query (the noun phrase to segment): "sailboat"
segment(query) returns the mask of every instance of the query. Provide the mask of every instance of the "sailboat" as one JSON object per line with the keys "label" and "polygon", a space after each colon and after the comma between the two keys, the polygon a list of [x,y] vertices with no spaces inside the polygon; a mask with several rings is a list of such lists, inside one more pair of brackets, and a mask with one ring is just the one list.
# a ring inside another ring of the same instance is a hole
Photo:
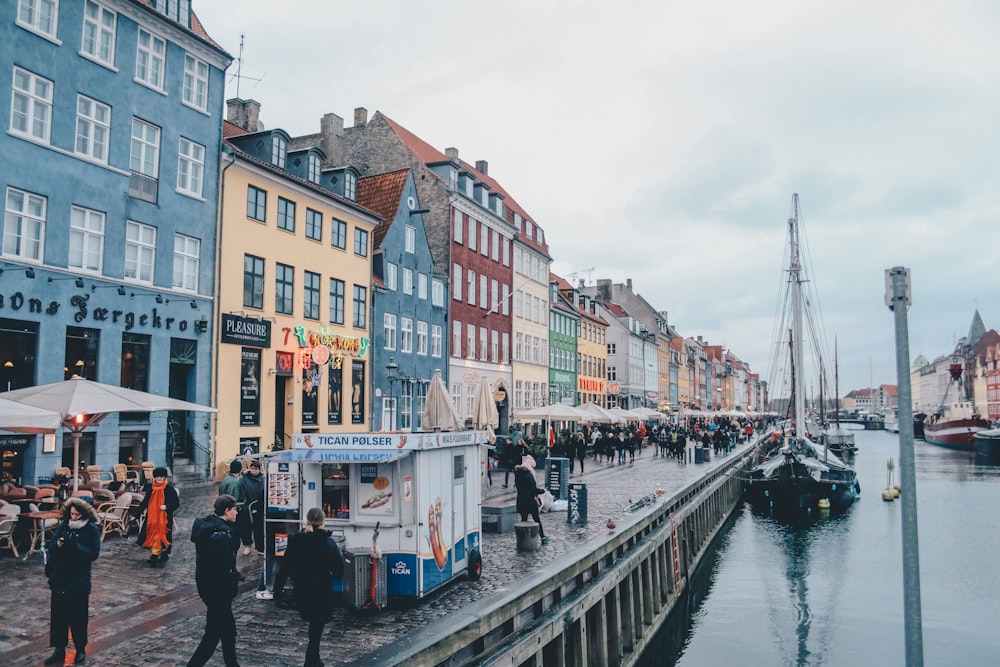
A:
{"label": "sailboat", "polygon": [[[799,207],[798,194],[793,194],[792,214],[788,221],[788,251],[786,306],[782,314],[790,319],[788,348],[790,359],[791,393],[789,404],[791,412],[786,427],[774,431],[761,442],[759,454],[763,460],[750,470],[746,487],[746,498],[752,505],[779,514],[793,515],[821,508],[840,510],[850,506],[859,495],[860,489],[855,471],[827,447],[812,438],[806,427],[805,393],[804,332],[807,317],[803,286],[807,281],[800,253]],[[812,347],[822,367],[822,355],[818,349],[816,332],[811,332]],[[808,317],[809,325],[815,325],[817,317]]]}
{"label": "sailboat", "polygon": [[821,436],[821,440],[826,447],[844,461],[852,464],[857,450],[853,433],[843,428],[840,423],[839,374],[839,356],[837,351],[838,347],[835,340],[834,366],[835,370],[835,413],[834,424],[827,423],[823,429]]}

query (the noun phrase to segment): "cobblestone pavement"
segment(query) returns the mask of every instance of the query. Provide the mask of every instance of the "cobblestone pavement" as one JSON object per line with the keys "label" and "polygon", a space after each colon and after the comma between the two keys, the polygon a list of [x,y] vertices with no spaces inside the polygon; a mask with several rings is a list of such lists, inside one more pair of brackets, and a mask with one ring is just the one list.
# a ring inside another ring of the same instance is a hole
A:
{"label": "cobblestone pavement", "polygon": [[[584,474],[573,475],[569,481],[587,483],[589,521],[582,533],[579,526],[566,524],[566,512],[541,514],[549,543],[533,554],[516,551],[514,532],[483,534],[483,577],[475,582],[460,578],[422,600],[399,605],[394,599],[390,608],[379,612],[361,612],[344,608],[336,609],[324,635],[321,653],[327,665],[344,665],[489,595],[504,594],[518,575],[576,549],[590,549],[609,536],[608,517],[624,526],[623,507],[661,486],[668,495],[717,464],[718,458],[705,465],[680,465],[674,460],[655,457],[648,446],[637,456],[635,464],[612,465],[587,459]],[[194,586],[194,546],[188,541],[193,518],[207,514],[218,488],[212,483],[180,488],[182,506],[176,518],[176,541],[170,562],[163,569],[147,567],[148,552],[130,540],[111,535],[104,541],[100,558],[94,563],[88,665],[129,666],[184,665],[200,639],[205,621],[204,609]],[[48,645],[49,594],[40,555],[16,558],[6,551],[0,558],[0,578],[5,589],[0,609],[0,655],[5,666],[38,665],[51,651]],[[233,606],[238,626],[238,651],[243,667],[271,667],[303,664],[307,629],[295,611],[255,599],[253,592],[262,557],[243,555],[241,549],[238,565],[247,578]],[[503,472],[495,472],[487,498],[514,501],[513,476],[509,490],[502,488]],[[223,665],[220,649],[209,664]]]}

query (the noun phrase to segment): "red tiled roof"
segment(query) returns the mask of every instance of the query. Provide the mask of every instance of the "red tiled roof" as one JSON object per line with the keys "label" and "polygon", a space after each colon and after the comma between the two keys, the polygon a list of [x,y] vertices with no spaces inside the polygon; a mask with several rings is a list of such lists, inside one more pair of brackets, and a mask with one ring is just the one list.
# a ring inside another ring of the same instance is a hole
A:
{"label": "red tiled roof", "polygon": [[229,138],[243,135],[248,133],[247,131],[231,122],[227,120],[223,120],[223,138]]}
{"label": "red tiled roof", "polygon": [[383,174],[358,179],[357,183],[356,200],[358,204],[380,215],[384,220],[373,231],[373,247],[379,247],[395,217],[409,173],[409,168]]}
{"label": "red tiled roof", "polygon": [[602,306],[616,317],[628,317],[629,315],[627,311],[623,307],[618,304],[609,301],[605,301]]}

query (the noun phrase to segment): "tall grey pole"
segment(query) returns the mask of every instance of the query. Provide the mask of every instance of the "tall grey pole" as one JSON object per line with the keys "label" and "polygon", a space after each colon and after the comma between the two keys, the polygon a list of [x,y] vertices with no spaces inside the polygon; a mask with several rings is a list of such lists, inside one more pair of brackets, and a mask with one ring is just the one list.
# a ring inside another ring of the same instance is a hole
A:
{"label": "tall grey pole", "polygon": [[894,267],[886,271],[886,304],[894,312],[898,395],[899,447],[902,517],[902,550],[904,595],[905,663],[908,667],[922,667],[923,663],[918,534],[913,428],[912,397],[909,369],[909,359],[907,309],[911,303],[909,270],[903,267]]}

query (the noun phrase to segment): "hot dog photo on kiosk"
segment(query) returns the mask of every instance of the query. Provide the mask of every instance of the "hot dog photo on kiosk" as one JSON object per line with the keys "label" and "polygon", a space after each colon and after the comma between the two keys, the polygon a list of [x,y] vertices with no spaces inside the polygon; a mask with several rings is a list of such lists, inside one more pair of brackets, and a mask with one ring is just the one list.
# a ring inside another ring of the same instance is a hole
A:
{"label": "hot dog photo on kiosk", "polygon": [[347,605],[359,608],[386,607],[390,596],[419,598],[463,575],[477,580],[481,572],[481,511],[488,431],[468,430],[449,432],[397,433],[293,434],[290,449],[257,456],[263,462],[267,503],[266,521],[268,540],[265,566],[269,586],[275,576],[275,558],[282,556],[289,534],[300,529],[307,511],[313,507],[323,508],[326,514],[325,526],[340,546],[345,562],[344,580],[337,583]]}

